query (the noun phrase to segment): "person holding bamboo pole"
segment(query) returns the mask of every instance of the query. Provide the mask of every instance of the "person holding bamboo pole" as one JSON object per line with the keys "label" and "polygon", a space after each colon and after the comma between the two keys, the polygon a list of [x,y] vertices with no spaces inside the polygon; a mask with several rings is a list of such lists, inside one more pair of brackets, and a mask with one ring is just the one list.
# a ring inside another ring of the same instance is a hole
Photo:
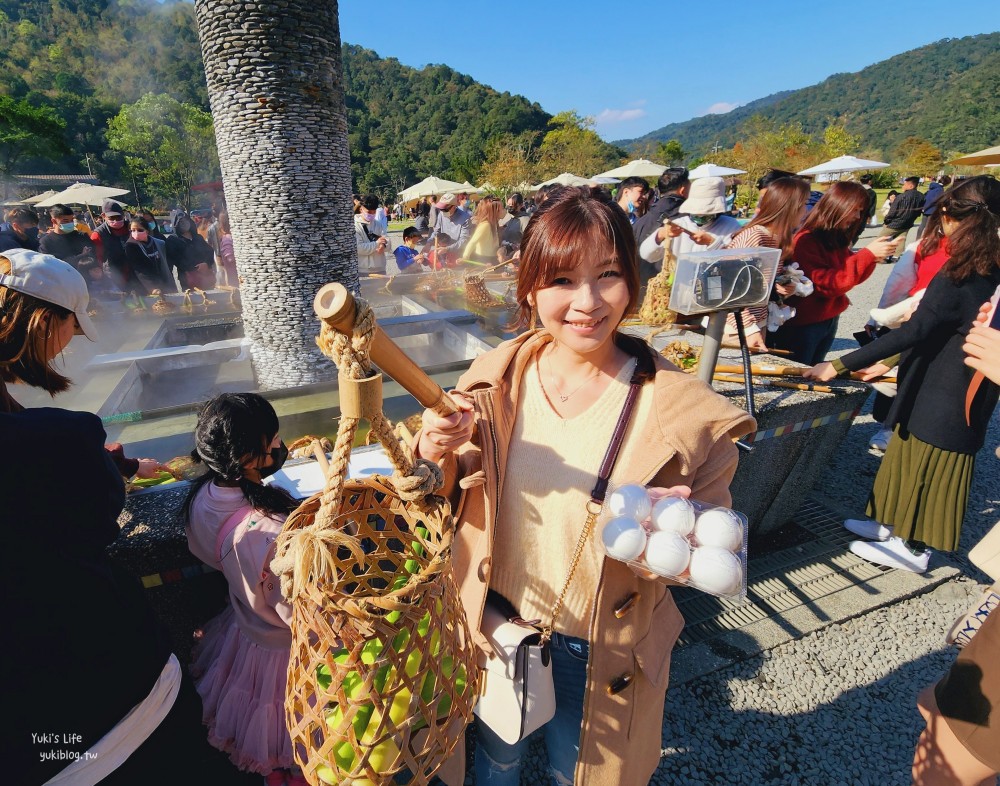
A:
{"label": "person holding bamboo pole", "polygon": [[948,241],[949,258],[931,282],[913,316],[898,328],[871,343],[836,360],[819,364],[803,372],[805,377],[823,382],[862,368],[867,379],[888,372],[892,358],[899,355],[898,391],[885,422],[894,429],[870,495],[867,512],[870,520],[847,519],[844,527],[876,542],[856,541],[850,545],[853,552],[871,561],[919,572],[926,570],[930,548],[952,551],[958,548],[977,452],[983,445],[988,424],[1000,396],[1000,386],[988,381],[974,390],[970,386],[974,371],[965,365],[962,345],[983,302],[992,298],[1000,282],[1000,181],[981,175],[952,188],[940,201],[941,228]]}
{"label": "person holding bamboo pole", "polygon": [[[543,728],[553,783],[646,785],[658,763],[671,649],[684,624],[665,581],[603,556],[596,536],[585,529],[590,492],[626,401],[635,401],[610,483],[640,482],[655,488],[677,488],[713,505],[728,505],[737,456],[734,440],[754,430],[754,420],[707,387],[617,328],[639,299],[638,260],[634,236],[625,213],[594,191],[567,187],[545,202],[525,228],[516,291],[523,323],[542,325],[477,358],[452,395],[461,411],[446,418],[426,409],[416,444],[421,457],[441,462],[457,523],[453,562],[474,642],[486,652],[491,648],[481,629],[485,604],[508,605],[524,618],[550,623],[556,714]],[[510,745],[480,722],[475,767],[478,784],[517,785],[528,739]],[[451,786],[464,782],[464,744],[440,775]]]}

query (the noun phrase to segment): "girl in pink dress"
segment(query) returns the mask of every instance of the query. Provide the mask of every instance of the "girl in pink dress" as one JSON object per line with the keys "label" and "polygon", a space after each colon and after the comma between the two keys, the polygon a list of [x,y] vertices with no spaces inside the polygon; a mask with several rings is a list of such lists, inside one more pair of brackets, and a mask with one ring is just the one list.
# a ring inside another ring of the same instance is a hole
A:
{"label": "girl in pink dress", "polygon": [[279,581],[269,568],[275,549],[275,540],[288,513],[296,507],[296,502],[281,489],[263,485],[261,480],[279,470],[288,454],[278,432],[278,419],[272,406],[258,394],[222,394],[208,402],[199,416],[195,434],[196,448],[192,455],[204,463],[208,471],[193,483],[182,510],[190,550],[202,561],[222,571],[228,581],[230,605],[208,624],[193,656],[191,670],[203,702],[203,716],[211,744],[225,752],[240,769],[265,775],[268,786],[305,786],[306,782],[294,764],[291,741],[285,724],[284,699],[291,638],[289,627],[292,610],[280,593]]}

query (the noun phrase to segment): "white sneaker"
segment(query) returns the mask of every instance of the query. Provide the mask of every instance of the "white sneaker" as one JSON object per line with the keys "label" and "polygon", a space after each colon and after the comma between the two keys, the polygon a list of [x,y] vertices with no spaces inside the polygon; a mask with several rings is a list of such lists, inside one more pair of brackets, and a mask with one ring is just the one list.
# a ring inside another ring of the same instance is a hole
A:
{"label": "white sneaker", "polygon": [[869,447],[884,452],[887,450],[888,444],[893,432],[892,429],[882,428],[873,435],[869,442]]}
{"label": "white sneaker", "polygon": [[859,536],[870,540],[885,541],[892,536],[892,528],[873,520],[866,520],[846,519],[843,524],[846,529]]}
{"label": "white sneaker", "polygon": [[852,541],[849,548],[851,552],[867,561],[917,573],[924,573],[927,569],[931,550],[926,548],[922,551],[916,551],[908,545],[907,541],[897,537],[891,537],[884,542]]}

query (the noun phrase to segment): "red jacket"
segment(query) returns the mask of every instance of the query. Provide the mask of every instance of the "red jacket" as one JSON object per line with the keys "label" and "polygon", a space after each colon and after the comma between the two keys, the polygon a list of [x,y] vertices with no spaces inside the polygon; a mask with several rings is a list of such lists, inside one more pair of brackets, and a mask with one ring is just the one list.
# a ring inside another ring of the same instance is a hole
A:
{"label": "red jacket", "polygon": [[918,248],[914,261],[917,271],[917,277],[915,283],[908,293],[911,296],[928,287],[931,280],[940,270],[949,257],[947,238],[941,238],[936,251],[928,256],[923,256]]}
{"label": "red jacket", "polygon": [[810,296],[789,298],[789,302],[796,310],[796,316],[789,320],[789,325],[809,325],[836,317],[845,311],[850,304],[846,293],[870,277],[878,262],[875,257],[867,248],[853,254],[849,247],[827,249],[814,238],[811,232],[801,232],[794,238],[791,260],[798,263],[804,274],[814,283],[814,291]]}

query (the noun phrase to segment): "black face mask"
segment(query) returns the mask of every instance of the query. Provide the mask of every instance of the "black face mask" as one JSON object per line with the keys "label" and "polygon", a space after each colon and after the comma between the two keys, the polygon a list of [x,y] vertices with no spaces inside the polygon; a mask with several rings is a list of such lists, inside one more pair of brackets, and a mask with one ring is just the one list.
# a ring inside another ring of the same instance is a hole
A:
{"label": "black face mask", "polygon": [[507,207],[507,212],[512,215],[517,215],[518,213],[518,209],[516,206],[510,205],[508,206]]}
{"label": "black face mask", "polygon": [[289,452],[287,447],[282,440],[279,446],[270,450],[269,453],[272,459],[272,464],[268,466],[260,468],[258,471],[261,478],[265,478],[271,476],[281,469],[288,457]]}
{"label": "black face mask", "polygon": [[39,233],[38,227],[28,227],[23,230],[25,236],[29,241],[33,241],[37,240]]}

